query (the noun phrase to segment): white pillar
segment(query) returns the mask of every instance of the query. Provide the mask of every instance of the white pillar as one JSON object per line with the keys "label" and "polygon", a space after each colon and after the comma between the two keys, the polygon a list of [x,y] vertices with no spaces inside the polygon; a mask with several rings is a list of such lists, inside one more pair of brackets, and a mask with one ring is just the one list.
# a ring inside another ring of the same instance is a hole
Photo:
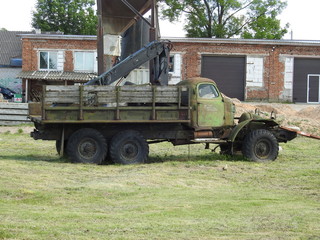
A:
{"label": "white pillar", "polygon": [[25,97],[25,101],[28,102],[29,95],[28,97],[29,94],[28,93],[28,87],[29,83],[28,85],[28,79],[26,79],[26,84]]}

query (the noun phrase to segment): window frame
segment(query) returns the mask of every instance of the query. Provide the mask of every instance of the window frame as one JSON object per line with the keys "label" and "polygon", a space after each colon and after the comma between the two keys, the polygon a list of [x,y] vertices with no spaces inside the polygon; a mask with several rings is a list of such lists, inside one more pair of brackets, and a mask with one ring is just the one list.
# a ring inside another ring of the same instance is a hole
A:
{"label": "window frame", "polygon": [[[57,71],[58,69],[58,56],[59,52],[58,51],[46,50],[39,50],[38,57],[38,69],[41,71]],[[42,68],[41,65],[41,54],[43,53],[47,53],[47,57],[46,62],[47,66],[46,68]],[[55,55],[55,68],[50,68],[50,57],[53,57],[50,55],[54,53]]]}
{"label": "window frame", "polygon": [[[97,56],[96,51],[77,50],[76,50],[73,52],[73,56],[74,62],[73,60],[74,65],[73,70],[74,68],[74,72],[86,72],[93,73],[97,72],[96,65],[96,58]],[[92,54],[92,67],[89,69],[83,69],[77,68],[77,53],[81,53],[83,54],[82,58],[82,65],[85,66],[84,62],[85,63],[87,59],[88,58],[86,54]]]}
{"label": "window frame", "polygon": [[[197,87],[197,95],[199,99],[207,100],[214,99],[218,98],[220,95],[220,93],[214,84],[208,83],[200,83]],[[211,92],[213,93],[213,97],[203,97],[208,94],[206,94],[203,96],[200,95],[200,87],[207,85],[211,87],[215,91]]]}

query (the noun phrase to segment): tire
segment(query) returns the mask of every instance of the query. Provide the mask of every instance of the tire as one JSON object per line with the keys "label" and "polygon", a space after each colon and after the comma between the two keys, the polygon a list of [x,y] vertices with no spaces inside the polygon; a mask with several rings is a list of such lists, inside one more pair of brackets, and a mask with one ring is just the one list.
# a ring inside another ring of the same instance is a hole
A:
{"label": "tire", "polygon": [[109,154],[111,159],[114,163],[127,165],[132,164],[141,164],[147,161],[148,156],[149,152],[149,148],[148,144],[144,138],[139,132],[131,130],[127,130],[119,133],[114,136],[111,140],[110,145],[110,150]]}
{"label": "tire", "polygon": [[250,132],[245,138],[243,144],[242,152],[245,157],[253,161],[260,162],[269,161],[273,161],[277,158],[279,149],[279,145],[277,140],[273,134],[269,131],[264,129],[260,129]]}
{"label": "tire", "polygon": [[84,128],[77,131],[72,134],[68,141],[67,147],[66,151],[68,155],[72,162],[79,163],[101,164],[106,157],[107,153],[107,145],[106,140],[102,134],[98,130],[88,128]]}
{"label": "tire", "polygon": [[[61,140],[56,140],[56,150],[59,155],[60,155],[61,151]],[[66,149],[68,142],[66,139],[64,142],[64,149],[62,158],[63,157],[67,157]]]}

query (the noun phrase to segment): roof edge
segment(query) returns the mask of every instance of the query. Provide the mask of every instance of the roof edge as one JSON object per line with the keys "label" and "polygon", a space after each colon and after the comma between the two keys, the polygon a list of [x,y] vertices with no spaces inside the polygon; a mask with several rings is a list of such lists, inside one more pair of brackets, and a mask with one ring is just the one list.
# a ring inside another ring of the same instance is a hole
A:
{"label": "roof edge", "polygon": [[[172,42],[191,43],[209,43],[232,44],[246,44],[250,45],[254,44],[259,45],[257,44],[274,45],[283,45],[306,46],[320,46],[320,40],[279,40],[257,39],[244,39],[232,38],[228,39],[214,38],[195,38],[173,37],[163,37],[160,39],[166,39]],[[97,36],[93,35],[72,35],[50,34],[19,34],[17,35],[23,39],[44,39],[48,40],[53,39],[78,40],[97,40]]]}
{"label": "roof edge", "polygon": [[44,39],[48,40],[53,39],[58,39],[75,40],[97,40],[97,36],[93,35],[71,35],[53,34],[19,34],[17,35],[23,39]]}
{"label": "roof edge", "polygon": [[171,37],[165,38],[167,37],[162,37],[162,39],[167,39],[171,41],[171,42],[192,43],[212,43],[243,44],[251,44],[279,45],[293,45],[298,46],[296,45],[305,46],[320,46],[320,40],[278,40],[256,39],[236,39],[230,38],[232,39],[211,38],[187,38]]}

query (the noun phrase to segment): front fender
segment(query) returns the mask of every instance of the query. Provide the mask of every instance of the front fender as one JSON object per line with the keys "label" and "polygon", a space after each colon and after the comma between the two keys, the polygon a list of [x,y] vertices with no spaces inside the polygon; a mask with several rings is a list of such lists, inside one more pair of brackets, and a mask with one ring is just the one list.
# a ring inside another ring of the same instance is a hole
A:
{"label": "front fender", "polygon": [[234,142],[240,132],[247,126],[249,131],[255,129],[265,129],[279,125],[279,124],[272,119],[248,119],[239,123],[238,125],[234,127],[229,136],[228,139],[230,142]]}

